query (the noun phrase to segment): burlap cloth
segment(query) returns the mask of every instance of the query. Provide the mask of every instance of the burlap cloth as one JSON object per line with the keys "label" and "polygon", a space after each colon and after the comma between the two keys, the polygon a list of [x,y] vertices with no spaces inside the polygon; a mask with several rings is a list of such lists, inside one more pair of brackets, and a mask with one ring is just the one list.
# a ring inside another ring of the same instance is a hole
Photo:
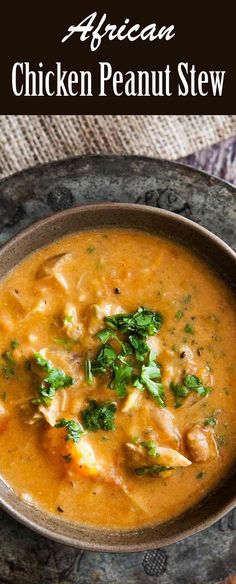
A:
{"label": "burlap cloth", "polygon": [[0,118],[0,176],[2,177],[36,164],[80,154],[108,153],[121,154],[138,154],[173,159],[185,156],[228,137],[236,134],[236,115],[202,115],[198,116],[156,115],[130,116],[118,115],[95,116],[65,115],[34,115],[2,116]]}

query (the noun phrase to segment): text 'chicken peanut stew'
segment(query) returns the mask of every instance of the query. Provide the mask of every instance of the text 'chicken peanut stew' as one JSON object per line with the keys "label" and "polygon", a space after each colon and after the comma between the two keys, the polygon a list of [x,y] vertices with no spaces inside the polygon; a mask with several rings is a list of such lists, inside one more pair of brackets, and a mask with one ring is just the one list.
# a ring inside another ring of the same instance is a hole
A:
{"label": "text 'chicken peanut stew'", "polygon": [[223,478],[233,464],[236,441],[236,307],[232,292],[206,264],[175,242],[142,232],[122,229],[101,229],[70,235],[35,253],[14,269],[0,285],[0,450],[1,475],[21,498],[67,520],[98,526],[131,528],[168,520],[194,505]]}

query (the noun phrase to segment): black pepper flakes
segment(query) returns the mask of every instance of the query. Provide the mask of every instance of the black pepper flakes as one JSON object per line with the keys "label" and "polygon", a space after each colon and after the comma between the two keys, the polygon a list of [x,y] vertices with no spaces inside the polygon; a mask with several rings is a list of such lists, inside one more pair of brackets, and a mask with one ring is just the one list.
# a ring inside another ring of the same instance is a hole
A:
{"label": "black pepper flakes", "polygon": [[64,512],[64,509],[60,506],[59,507],[58,505],[57,510],[62,513]]}
{"label": "black pepper flakes", "polygon": [[114,293],[117,294],[121,294],[121,292],[120,288],[116,287],[114,290]]}

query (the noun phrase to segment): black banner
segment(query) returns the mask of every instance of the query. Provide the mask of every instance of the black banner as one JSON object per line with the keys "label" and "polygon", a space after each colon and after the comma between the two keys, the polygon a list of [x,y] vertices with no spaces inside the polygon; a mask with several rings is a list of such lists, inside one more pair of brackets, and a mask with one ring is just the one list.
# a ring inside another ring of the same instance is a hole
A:
{"label": "black banner", "polygon": [[234,21],[225,4],[219,9],[216,3],[195,4],[170,3],[139,3],[135,8],[129,3],[95,7],[93,3],[67,2],[53,5],[45,2],[27,4],[23,2],[5,7],[2,19],[0,66],[0,114],[100,113],[153,114],[157,113],[188,114],[212,114],[235,113],[235,96],[236,76],[235,72]]}

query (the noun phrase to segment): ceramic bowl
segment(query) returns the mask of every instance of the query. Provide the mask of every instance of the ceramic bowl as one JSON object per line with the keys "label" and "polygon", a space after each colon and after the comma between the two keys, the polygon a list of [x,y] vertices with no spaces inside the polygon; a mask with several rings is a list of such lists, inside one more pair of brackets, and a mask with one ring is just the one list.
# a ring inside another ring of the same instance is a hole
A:
{"label": "ceramic bowl", "polygon": [[[0,278],[31,253],[41,247],[49,244],[67,234],[82,230],[107,226],[128,227],[164,235],[182,243],[209,263],[232,287],[236,287],[236,254],[224,242],[204,228],[181,216],[167,211],[141,205],[120,203],[116,204],[101,203],[93,205],[77,207],[60,212],[35,223],[8,242],[0,251]],[[112,530],[79,525],[51,515],[19,499],[12,489],[11,489],[0,479],[0,502],[3,508],[16,519],[42,535],[65,544],[85,549],[105,551],[135,551],[156,548],[176,542],[209,526],[234,507],[236,503],[236,469],[232,469],[230,475],[212,492],[197,505],[184,514],[168,522],[147,527],[129,530]]]}

